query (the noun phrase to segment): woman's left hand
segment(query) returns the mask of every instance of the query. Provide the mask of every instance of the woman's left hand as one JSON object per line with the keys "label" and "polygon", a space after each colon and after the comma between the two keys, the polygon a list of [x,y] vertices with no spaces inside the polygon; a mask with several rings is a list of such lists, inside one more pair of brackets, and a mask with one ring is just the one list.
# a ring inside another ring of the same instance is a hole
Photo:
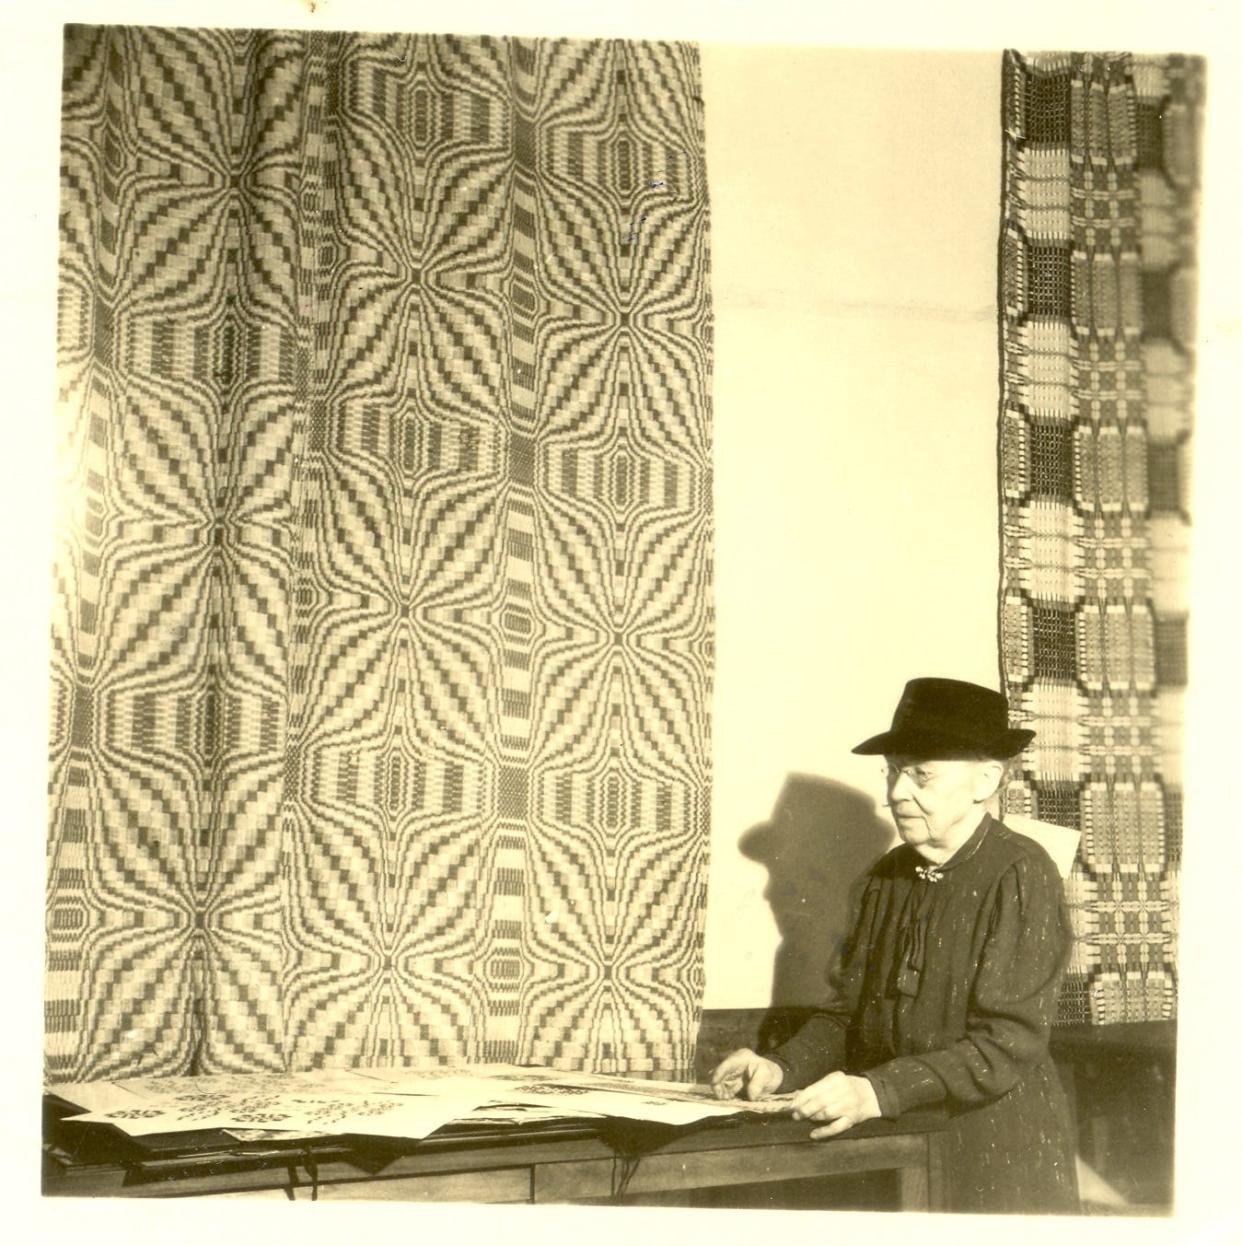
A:
{"label": "woman's left hand", "polygon": [[881,1113],[872,1084],[866,1077],[853,1076],[837,1071],[806,1087],[793,1098],[791,1106],[794,1119],[832,1122],[824,1127],[812,1130],[811,1139],[822,1139],[834,1136],[865,1120],[879,1117]]}

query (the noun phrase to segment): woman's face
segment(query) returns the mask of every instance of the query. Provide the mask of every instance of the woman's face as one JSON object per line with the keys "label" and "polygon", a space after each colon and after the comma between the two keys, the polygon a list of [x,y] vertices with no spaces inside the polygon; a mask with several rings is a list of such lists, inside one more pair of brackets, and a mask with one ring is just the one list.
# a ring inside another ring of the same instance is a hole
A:
{"label": "woman's face", "polygon": [[996,763],[972,760],[930,760],[897,755],[887,757],[887,793],[892,816],[902,840],[916,849],[922,846],[938,848],[954,845],[961,830],[975,828],[982,804],[995,788],[987,769]]}

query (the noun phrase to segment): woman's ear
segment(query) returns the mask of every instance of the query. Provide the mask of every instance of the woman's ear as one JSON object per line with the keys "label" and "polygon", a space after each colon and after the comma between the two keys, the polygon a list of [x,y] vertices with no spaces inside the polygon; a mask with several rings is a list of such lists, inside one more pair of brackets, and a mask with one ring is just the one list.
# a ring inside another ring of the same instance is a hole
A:
{"label": "woman's ear", "polygon": [[977,769],[974,796],[975,803],[983,804],[990,800],[997,793],[1005,772],[1005,764],[998,760],[989,759],[980,762]]}

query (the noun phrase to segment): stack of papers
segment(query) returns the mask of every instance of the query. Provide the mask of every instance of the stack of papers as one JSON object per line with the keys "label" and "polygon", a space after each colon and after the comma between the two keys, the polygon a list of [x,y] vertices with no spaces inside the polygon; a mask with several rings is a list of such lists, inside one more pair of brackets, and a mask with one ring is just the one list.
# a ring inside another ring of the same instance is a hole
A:
{"label": "stack of papers", "polygon": [[789,1097],[761,1101],[715,1100],[709,1089],[698,1085],[491,1063],[459,1068],[379,1068],[294,1073],[225,1074],[196,1077],[140,1078],[49,1086],[50,1092],[85,1110],[74,1121],[112,1124],[131,1136],[208,1129],[227,1130],[242,1138],[355,1134],[420,1139],[455,1121],[511,1123],[537,1120],[616,1117],[679,1126],[742,1112],[786,1110]]}

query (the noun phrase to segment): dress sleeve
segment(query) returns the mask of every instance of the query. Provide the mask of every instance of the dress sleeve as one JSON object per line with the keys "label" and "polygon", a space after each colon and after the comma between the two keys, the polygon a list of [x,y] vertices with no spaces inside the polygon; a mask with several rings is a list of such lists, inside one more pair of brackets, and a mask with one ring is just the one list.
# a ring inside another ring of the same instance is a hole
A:
{"label": "dress sleeve", "polygon": [[947,1047],[916,1055],[898,1057],[866,1071],[884,1116],[895,1116],[915,1108],[948,1101],[967,1107],[1003,1096],[1046,1052],[1059,989],[1072,939],[1059,876],[1046,856],[1025,856],[1008,868],[998,882],[990,926],[971,993],[965,1036]]}
{"label": "dress sleeve", "polygon": [[782,1068],[784,1075],[779,1089],[783,1092],[799,1089],[842,1067],[845,1058],[847,1032],[859,1000],[865,968],[869,959],[878,895],[878,882],[872,877],[865,888],[852,931],[843,946],[830,978],[828,1001],[813,1013],[796,1033],[782,1045],[764,1054]]}

